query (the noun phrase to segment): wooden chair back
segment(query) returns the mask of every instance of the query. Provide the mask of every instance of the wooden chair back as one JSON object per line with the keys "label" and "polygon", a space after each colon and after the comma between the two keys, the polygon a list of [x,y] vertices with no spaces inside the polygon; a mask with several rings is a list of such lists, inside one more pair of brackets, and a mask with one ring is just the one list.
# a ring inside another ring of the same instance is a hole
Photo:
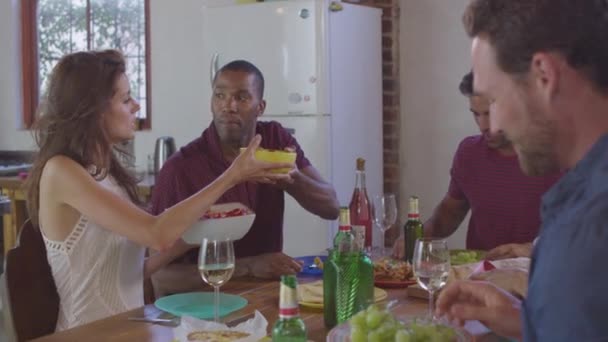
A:
{"label": "wooden chair back", "polygon": [[17,246],[8,251],[6,258],[6,267],[5,271],[6,283],[6,290],[8,299],[7,308],[11,312],[14,332],[17,341],[25,341],[49,334],[55,331],[58,315],[60,302],[50,266],[47,260],[44,242],[41,231],[32,225],[31,221],[27,219],[20,232]]}

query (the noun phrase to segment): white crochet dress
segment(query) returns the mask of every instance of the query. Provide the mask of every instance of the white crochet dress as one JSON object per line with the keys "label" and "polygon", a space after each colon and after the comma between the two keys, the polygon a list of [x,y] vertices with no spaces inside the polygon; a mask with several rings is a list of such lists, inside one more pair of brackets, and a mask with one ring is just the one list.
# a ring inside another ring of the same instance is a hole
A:
{"label": "white crochet dress", "polygon": [[[60,331],[140,307],[144,305],[143,284],[143,274],[145,249],[122,236],[100,227],[85,216],[81,216],[72,231],[64,241],[53,241],[43,236],[46,246],[47,256],[60,299],[60,307],[56,331]],[[108,177],[99,183],[128,200],[127,193]]]}

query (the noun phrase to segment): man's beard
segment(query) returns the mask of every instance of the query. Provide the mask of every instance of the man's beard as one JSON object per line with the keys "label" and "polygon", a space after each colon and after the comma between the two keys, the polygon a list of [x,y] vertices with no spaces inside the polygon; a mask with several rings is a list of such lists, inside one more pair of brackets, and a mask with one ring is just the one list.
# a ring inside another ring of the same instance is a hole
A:
{"label": "man's beard", "polygon": [[531,176],[540,176],[549,174],[559,171],[559,165],[554,151],[556,130],[554,123],[544,118],[537,112],[531,112],[530,117],[530,122],[524,133],[513,144],[518,157],[520,166],[524,173]]}
{"label": "man's beard", "polygon": [[508,141],[504,135],[502,135],[499,137],[486,138],[487,146],[492,149],[501,149],[509,147],[511,145],[510,141]]}

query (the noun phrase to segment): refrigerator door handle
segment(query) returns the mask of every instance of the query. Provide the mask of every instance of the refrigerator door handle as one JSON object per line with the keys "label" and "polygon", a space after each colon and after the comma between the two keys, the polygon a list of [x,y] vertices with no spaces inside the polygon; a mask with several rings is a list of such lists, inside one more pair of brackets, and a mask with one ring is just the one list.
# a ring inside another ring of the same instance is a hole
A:
{"label": "refrigerator door handle", "polygon": [[212,56],[210,66],[210,82],[213,86],[213,82],[215,78],[217,72],[219,68],[218,63],[219,58],[219,54],[218,53],[214,53]]}

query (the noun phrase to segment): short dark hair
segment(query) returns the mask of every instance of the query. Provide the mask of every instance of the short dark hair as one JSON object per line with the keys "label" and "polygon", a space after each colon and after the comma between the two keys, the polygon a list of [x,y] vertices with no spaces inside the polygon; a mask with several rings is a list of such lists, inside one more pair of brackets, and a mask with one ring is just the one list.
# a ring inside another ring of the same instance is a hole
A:
{"label": "short dark hair", "polygon": [[469,97],[473,95],[474,91],[473,90],[473,82],[474,78],[473,73],[472,71],[463,76],[463,77],[459,85],[459,89],[462,95]]}
{"label": "short dark hair", "polygon": [[495,49],[499,67],[508,74],[521,75],[529,71],[533,54],[540,52],[554,52],[562,54],[569,65],[584,74],[600,92],[608,93],[608,40],[606,36],[608,32],[608,0],[472,0],[464,13],[463,22],[469,36],[487,35],[489,41]]}
{"label": "short dark hair", "polygon": [[219,74],[225,71],[246,72],[246,73],[254,75],[257,87],[259,98],[262,99],[264,92],[264,78],[262,72],[253,64],[245,60],[234,60],[221,67],[216,74],[213,80],[214,84]]}

